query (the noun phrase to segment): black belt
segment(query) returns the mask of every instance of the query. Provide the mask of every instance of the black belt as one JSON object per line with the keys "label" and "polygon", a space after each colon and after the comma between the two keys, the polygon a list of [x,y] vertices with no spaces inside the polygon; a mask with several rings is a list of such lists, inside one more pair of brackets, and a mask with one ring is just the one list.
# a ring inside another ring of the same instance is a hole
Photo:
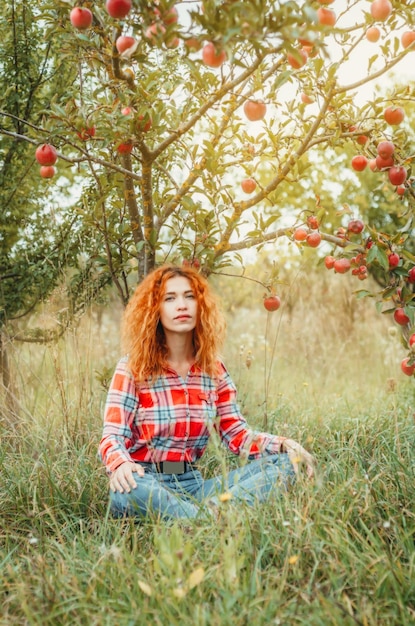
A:
{"label": "black belt", "polygon": [[198,466],[194,463],[190,463],[186,461],[179,461],[177,462],[167,461],[156,463],[147,463],[138,461],[136,462],[144,467],[150,467],[159,473],[170,474],[183,474],[187,472],[196,470]]}

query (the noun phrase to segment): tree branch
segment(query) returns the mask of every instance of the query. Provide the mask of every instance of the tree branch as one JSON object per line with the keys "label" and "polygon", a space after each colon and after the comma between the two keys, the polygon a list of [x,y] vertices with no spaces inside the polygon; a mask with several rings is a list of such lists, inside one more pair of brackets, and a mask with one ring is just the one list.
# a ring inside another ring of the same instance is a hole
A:
{"label": "tree branch", "polygon": [[307,133],[297,149],[287,159],[286,163],[277,176],[265,187],[257,194],[249,200],[240,202],[235,204],[234,211],[220,240],[216,246],[215,258],[219,257],[226,252],[230,250],[230,238],[243,212],[252,206],[256,205],[262,200],[268,197],[270,193],[276,189],[281,182],[285,179],[292,168],[301,156],[306,152],[313,137],[325,116],[328,107],[333,95],[333,88],[331,88],[328,93],[325,99],[318,115]]}
{"label": "tree branch", "polygon": [[[124,175],[128,175],[135,180],[140,181],[141,179],[140,175],[128,170],[111,162],[105,160],[91,155],[81,148],[73,144],[69,144],[85,155],[83,158],[75,158],[69,157],[57,151],[58,158],[66,162],[73,164],[88,162],[92,162],[111,170],[116,171]],[[10,131],[8,131],[2,127],[0,127],[0,134],[12,137],[20,141],[25,141],[38,147],[39,141],[30,138],[24,135]],[[9,115],[1,110],[0,114]]]}
{"label": "tree branch", "polygon": [[335,96],[342,93],[356,89],[362,86],[383,75],[400,62],[408,52],[409,48],[399,53],[398,56],[393,59],[388,63],[386,63],[384,67],[370,75],[360,80],[350,84],[338,87],[339,88],[335,89],[333,95]]}
{"label": "tree branch", "polygon": [[149,153],[153,161],[170,145],[194,126],[203,116],[203,115],[227,94],[249,78],[255,72],[266,57],[271,54],[274,54],[280,51],[283,45],[269,49],[261,55],[257,56],[256,60],[243,72],[236,78],[228,83],[225,82],[220,89],[210,96],[206,101],[191,118],[181,125],[175,130],[162,142]]}
{"label": "tree branch", "polygon": [[[274,241],[282,236],[289,237],[292,230],[291,228],[282,228],[275,231],[256,237],[249,238],[242,241],[229,244],[227,248],[222,252],[225,253],[234,252],[255,247],[268,242]],[[351,243],[349,240],[320,232],[322,239],[339,247],[345,247]],[[363,251],[363,247],[356,244],[356,251]]]}

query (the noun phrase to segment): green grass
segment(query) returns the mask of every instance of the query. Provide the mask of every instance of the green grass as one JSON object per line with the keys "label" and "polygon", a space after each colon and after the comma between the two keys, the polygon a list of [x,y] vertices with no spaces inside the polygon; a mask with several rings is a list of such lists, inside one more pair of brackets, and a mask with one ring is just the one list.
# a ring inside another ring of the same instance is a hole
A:
{"label": "green grass", "polygon": [[302,479],[290,493],[257,509],[234,508],[231,501],[223,504],[219,525],[148,522],[138,525],[125,521],[115,521],[107,516],[107,481],[95,455],[100,429],[94,414],[85,416],[81,431],[65,423],[32,435],[26,423],[20,434],[3,433],[1,465],[1,587],[3,608],[0,624],[120,624],[191,624],[204,625],[285,624],[332,625],[345,624],[414,624],[415,614],[415,515],[413,505],[415,500],[414,421],[410,399],[403,393],[383,397],[382,406],[348,418],[341,411],[321,420],[299,419],[290,433],[310,446],[319,461],[318,476],[312,485]]}
{"label": "green grass", "polygon": [[[233,318],[225,357],[239,388],[244,410],[252,426],[291,436],[312,451],[318,462],[318,472],[313,484],[301,479],[289,493],[258,508],[245,509],[224,501],[218,523],[164,523],[154,520],[139,524],[111,519],[107,511],[107,477],[96,456],[101,433],[102,407],[106,395],[97,379],[113,367],[118,354],[117,341],[111,335],[114,319],[98,334],[87,323],[55,347],[19,347],[10,355],[22,409],[20,425],[11,418],[0,423],[0,626],[31,625],[139,626],[143,624],[194,626],[296,625],[319,626],[408,626],[415,623],[415,482],[413,381],[399,375],[400,348],[388,334],[389,321],[357,310],[356,315],[321,319],[318,301],[313,316],[309,299],[304,296],[304,304],[287,319],[268,319],[256,308],[248,325],[246,315]],[[209,474],[223,463],[236,463],[212,447],[204,460],[204,471]],[[248,348],[254,358],[249,368],[245,365]],[[267,375],[270,381],[266,403],[264,393]]]}

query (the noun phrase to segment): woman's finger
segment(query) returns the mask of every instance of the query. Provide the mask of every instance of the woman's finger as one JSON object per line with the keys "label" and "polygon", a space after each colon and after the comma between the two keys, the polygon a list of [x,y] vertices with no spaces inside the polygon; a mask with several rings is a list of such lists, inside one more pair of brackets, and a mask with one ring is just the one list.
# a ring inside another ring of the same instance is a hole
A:
{"label": "woman's finger", "polygon": [[118,491],[121,493],[127,492],[128,493],[137,486],[133,473],[137,473],[141,478],[144,474],[144,468],[136,463],[126,462],[119,466],[112,475],[110,479],[110,487],[114,492]]}

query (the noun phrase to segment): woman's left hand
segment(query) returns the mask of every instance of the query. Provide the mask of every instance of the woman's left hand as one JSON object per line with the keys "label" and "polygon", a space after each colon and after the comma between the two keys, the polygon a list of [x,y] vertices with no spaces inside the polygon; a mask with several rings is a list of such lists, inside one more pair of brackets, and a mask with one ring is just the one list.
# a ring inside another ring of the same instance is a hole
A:
{"label": "woman's left hand", "polygon": [[282,451],[287,453],[296,474],[298,475],[300,465],[305,464],[307,474],[309,478],[313,478],[315,471],[315,461],[313,456],[308,452],[297,442],[288,438],[283,440],[281,447]]}

